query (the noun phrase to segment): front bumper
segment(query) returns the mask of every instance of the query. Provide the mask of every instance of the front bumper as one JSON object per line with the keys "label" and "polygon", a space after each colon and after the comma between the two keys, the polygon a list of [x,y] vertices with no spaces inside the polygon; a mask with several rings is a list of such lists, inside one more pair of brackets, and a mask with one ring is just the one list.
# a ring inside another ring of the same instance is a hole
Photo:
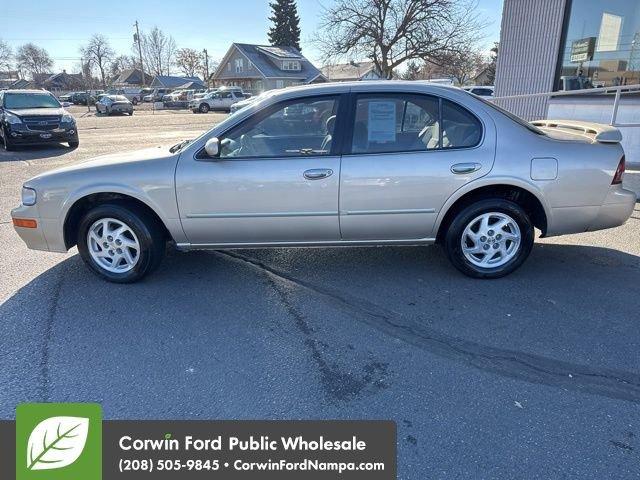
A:
{"label": "front bumper", "polygon": [[14,225],[14,229],[29,249],[63,253],[67,251],[64,240],[61,226],[58,219],[41,219],[36,205],[30,206],[21,205],[11,211],[12,220],[32,220],[36,222],[35,228],[31,228]]}
{"label": "front bumper", "polygon": [[75,125],[68,127],[62,127],[49,130],[35,130],[27,128],[25,125],[19,124],[2,127],[4,128],[3,135],[11,141],[15,145],[33,145],[53,143],[74,142],[78,142],[78,133]]}

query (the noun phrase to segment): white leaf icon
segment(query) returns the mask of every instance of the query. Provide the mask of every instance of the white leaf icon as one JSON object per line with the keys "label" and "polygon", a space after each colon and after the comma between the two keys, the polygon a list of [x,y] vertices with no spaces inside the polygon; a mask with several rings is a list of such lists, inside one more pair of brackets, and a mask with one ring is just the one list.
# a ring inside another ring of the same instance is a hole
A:
{"label": "white leaf icon", "polygon": [[79,458],[86,444],[89,426],[89,418],[59,416],[49,418],[39,423],[30,434],[28,442],[27,455],[27,466],[29,470],[44,470],[61,468],[72,464]]}

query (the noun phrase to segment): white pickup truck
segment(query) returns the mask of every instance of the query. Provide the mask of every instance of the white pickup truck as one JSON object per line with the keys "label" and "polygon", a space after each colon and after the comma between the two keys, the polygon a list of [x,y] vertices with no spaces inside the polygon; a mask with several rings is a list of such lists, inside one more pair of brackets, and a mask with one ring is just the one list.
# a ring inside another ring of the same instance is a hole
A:
{"label": "white pickup truck", "polygon": [[241,89],[225,89],[223,88],[207,94],[201,98],[191,100],[188,107],[195,113],[207,113],[211,110],[217,110],[230,111],[232,105],[246,98]]}

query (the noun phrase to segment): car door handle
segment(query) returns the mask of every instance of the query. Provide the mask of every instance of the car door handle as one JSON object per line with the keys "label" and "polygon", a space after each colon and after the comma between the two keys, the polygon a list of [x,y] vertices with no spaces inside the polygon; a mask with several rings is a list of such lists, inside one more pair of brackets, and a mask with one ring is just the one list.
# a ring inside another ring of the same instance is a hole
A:
{"label": "car door handle", "polygon": [[306,170],[303,175],[306,179],[313,180],[321,179],[329,177],[333,174],[333,170],[329,169],[325,169],[314,169]]}
{"label": "car door handle", "polygon": [[451,166],[451,172],[455,174],[462,174],[471,173],[476,171],[480,169],[482,165],[478,163],[461,163]]}

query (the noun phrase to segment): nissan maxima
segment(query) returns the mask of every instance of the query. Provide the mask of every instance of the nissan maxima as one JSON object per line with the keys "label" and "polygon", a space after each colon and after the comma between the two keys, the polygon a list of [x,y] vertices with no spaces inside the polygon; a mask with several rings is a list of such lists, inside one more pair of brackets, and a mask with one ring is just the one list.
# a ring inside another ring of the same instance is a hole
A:
{"label": "nissan maxima", "polygon": [[272,93],[232,115],[196,139],[165,148],[118,153],[44,173],[23,184],[22,205],[11,212],[16,231],[31,249],[65,252],[76,245],[83,260],[97,275],[114,282],[133,282],[145,276],[160,263],[168,241],[181,250],[311,246],[426,245],[440,242],[452,264],[463,273],[476,278],[496,278],[511,273],[523,264],[533,246],[535,228],[545,237],[604,229],[622,225],[631,215],[637,196],[622,186],[625,161],[620,132],[611,126],[581,122],[548,120],[530,123],[460,89],[424,83],[395,81],[330,84],[290,88]]}

